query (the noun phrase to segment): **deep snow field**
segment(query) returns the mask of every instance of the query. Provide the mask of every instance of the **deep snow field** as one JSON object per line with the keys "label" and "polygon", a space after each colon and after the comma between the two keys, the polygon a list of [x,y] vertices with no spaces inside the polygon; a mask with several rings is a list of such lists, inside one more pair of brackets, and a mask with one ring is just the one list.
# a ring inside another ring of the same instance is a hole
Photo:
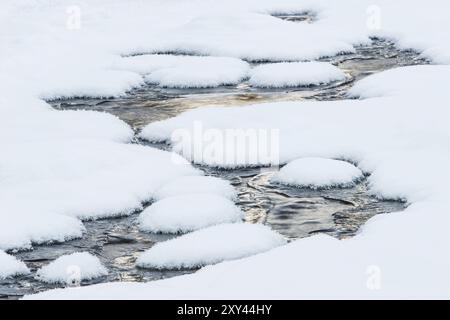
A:
{"label": "deep snow field", "polygon": [[[81,298],[167,299],[171,298],[449,298],[449,211],[450,147],[448,79],[450,75],[450,3],[445,0],[381,0],[137,1],[100,0],[71,2],[61,1],[5,0],[0,5],[0,297],[9,298],[53,288],[84,284],[81,288],[56,289],[25,297],[30,299]],[[127,262],[154,275],[130,279],[125,271],[118,279],[104,255],[91,246],[74,248],[85,239],[105,245],[91,226],[122,229],[118,237],[122,252],[134,250]],[[209,138],[247,130],[271,134],[271,157],[266,147],[242,147],[236,140],[226,141],[212,152],[197,133],[199,125]],[[40,247],[52,253],[52,258],[40,260]],[[318,228],[304,229],[317,218]],[[32,288],[39,282],[55,286]],[[15,292],[19,282],[28,289]],[[122,228],[123,220],[132,225],[132,229]],[[250,189],[258,196],[246,199]],[[127,243],[126,230],[134,232]]]}

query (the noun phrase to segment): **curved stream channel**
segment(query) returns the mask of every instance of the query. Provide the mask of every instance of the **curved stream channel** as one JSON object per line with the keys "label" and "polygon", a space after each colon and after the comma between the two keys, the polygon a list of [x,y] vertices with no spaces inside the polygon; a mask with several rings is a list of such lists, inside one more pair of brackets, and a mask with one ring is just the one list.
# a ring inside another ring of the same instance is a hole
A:
{"label": "curved stream channel", "polygon": [[[145,86],[135,90],[124,97],[109,99],[74,99],[50,102],[54,108],[61,110],[74,110],[85,109],[109,112],[116,115],[128,123],[136,130],[151,122],[175,116],[186,110],[208,105],[234,106],[271,101],[328,100],[344,99],[347,91],[355,81],[373,73],[396,67],[427,63],[412,51],[398,51],[392,43],[378,39],[373,39],[373,44],[366,46],[358,47],[355,53],[341,55],[321,60],[329,61],[345,71],[348,75],[348,80],[330,85],[278,90],[264,90],[252,88],[245,82],[238,85],[209,89],[189,89],[181,90],[160,88],[153,86]],[[237,188],[239,195],[238,205],[246,212],[247,221],[265,223],[290,239],[302,238],[319,233],[325,233],[340,239],[353,236],[368,219],[375,215],[404,209],[405,203],[390,201],[383,201],[370,196],[366,180],[351,188],[335,188],[327,190],[314,190],[288,187],[271,184],[269,179],[273,172],[256,168],[232,170],[221,170],[201,167],[208,174],[229,180]],[[43,283],[34,279],[34,271],[62,255],[80,251],[88,251],[99,257],[109,271],[109,276],[85,283],[82,285],[111,281],[146,281],[175,276],[193,271],[162,271],[138,269],[134,265],[136,257],[155,243],[171,238],[172,236],[142,233],[138,229],[136,222],[137,214],[127,217],[84,222],[88,231],[83,238],[59,244],[52,244],[35,246],[33,250],[12,253],[19,259],[24,261],[32,271],[31,275],[18,277],[0,281],[0,298],[14,299],[24,295],[50,289],[58,286]],[[293,21],[305,21],[301,17],[282,16]]]}

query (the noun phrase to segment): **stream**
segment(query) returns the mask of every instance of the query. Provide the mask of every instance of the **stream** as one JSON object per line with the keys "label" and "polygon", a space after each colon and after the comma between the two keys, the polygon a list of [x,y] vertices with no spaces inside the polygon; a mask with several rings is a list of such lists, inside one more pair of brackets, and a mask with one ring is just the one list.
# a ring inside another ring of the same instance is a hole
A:
{"label": "stream", "polygon": [[[320,59],[331,62],[348,74],[347,80],[326,85],[297,88],[269,89],[255,89],[245,81],[235,86],[227,86],[211,89],[170,89],[147,85],[134,90],[124,97],[103,99],[80,98],[48,102],[57,110],[76,110],[85,109],[112,113],[127,122],[136,132],[148,123],[173,117],[185,111],[204,106],[238,106],[265,102],[315,100],[337,100],[346,98],[346,93],[354,82],[374,73],[396,67],[428,63],[412,51],[400,51],[389,41],[374,38],[371,45],[357,47],[355,53]],[[229,180],[237,190],[239,195],[237,203],[246,214],[246,220],[250,223],[265,223],[291,240],[310,236],[319,233],[324,233],[340,239],[354,236],[365,222],[375,215],[403,210],[405,206],[403,202],[380,200],[370,195],[366,178],[351,188],[336,188],[317,190],[284,186],[271,183],[270,178],[274,173],[273,169],[249,168],[230,170],[200,167],[206,174]],[[35,271],[60,256],[79,251],[88,251],[98,257],[109,271],[109,275],[92,281],[84,281],[82,285],[114,281],[149,281],[181,275],[196,270],[168,271],[147,270],[135,268],[135,260],[144,251],[156,243],[175,237],[170,235],[150,234],[139,231],[136,220],[137,214],[126,217],[106,219],[85,222],[87,232],[83,238],[62,243],[38,245],[28,251],[11,252],[19,259],[25,262],[32,272],[30,275],[16,277],[0,281],[0,299],[11,299],[61,286],[42,283],[34,278]],[[278,17],[292,22],[309,23],[312,18],[308,17],[287,15]],[[168,147],[140,141],[140,143],[163,148]]]}

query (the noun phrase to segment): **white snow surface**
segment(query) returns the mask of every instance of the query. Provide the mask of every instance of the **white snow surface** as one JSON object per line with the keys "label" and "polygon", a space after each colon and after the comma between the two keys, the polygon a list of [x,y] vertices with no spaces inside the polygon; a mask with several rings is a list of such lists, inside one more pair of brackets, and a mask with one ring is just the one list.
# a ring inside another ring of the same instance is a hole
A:
{"label": "white snow surface", "polygon": [[145,77],[146,82],[155,83],[162,87],[183,88],[200,88],[217,87],[223,85],[229,85],[236,84],[243,80],[247,75],[249,67],[247,63],[237,59],[229,58],[213,58],[215,57],[204,58],[196,57],[196,59],[192,58],[193,60],[188,63],[180,63],[168,68],[161,68],[149,74]]}
{"label": "white snow surface", "polygon": [[4,156],[0,157],[1,176],[0,193],[0,248],[30,247],[32,242],[39,243],[54,241],[62,241],[81,236],[84,228],[79,219],[90,219],[126,215],[142,208],[142,203],[151,199],[154,191],[167,182],[181,175],[198,173],[189,164],[173,163],[173,154],[146,147],[91,139],[71,140],[57,141],[39,141],[14,144],[10,143],[3,145]]}
{"label": "white snow surface", "polygon": [[154,203],[140,214],[139,218],[141,230],[148,232],[175,233],[182,233],[197,230],[206,227],[223,223],[230,223],[242,221],[244,217],[242,211],[231,201],[223,197],[211,194],[190,194],[165,198]]}
{"label": "white snow surface", "polygon": [[[450,64],[450,25],[448,0],[301,0],[157,1],[77,0],[52,1],[2,0],[0,6],[0,149],[0,249],[31,247],[32,242],[59,241],[82,235],[83,227],[78,217],[115,215],[139,208],[141,200],[150,200],[154,191],[177,176],[196,175],[190,165],[180,169],[168,160],[169,154],[144,147],[127,145],[133,134],[129,127],[112,116],[101,113],[54,111],[42,99],[76,96],[116,96],[144,83],[143,71],[118,67],[118,60],[130,54],[172,52],[253,60],[304,61],[355,49],[352,45],[369,42],[371,35],[391,39],[401,48],[414,48],[434,63]],[[322,235],[301,240],[256,256],[208,267],[193,275],[145,284],[107,284],[74,290],[45,292],[37,298],[163,298],[167,297],[242,298],[284,298],[340,297],[371,298],[448,297],[450,259],[446,254],[450,240],[448,231],[450,202],[448,196],[450,149],[448,92],[449,67],[444,64],[422,67],[401,68],[370,77],[356,84],[351,94],[362,99],[336,102],[304,102],[269,104],[239,108],[198,110],[149,126],[142,134],[147,137],[170,140],[172,131],[180,127],[191,129],[193,120],[200,120],[206,128],[280,128],[280,160],[284,163],[303,157],[351,158],[363,171],[372,173],[369,182],[372,192],[385,197],[406,199],[410,205],[403,213],[378,216],[370,221],[357,237],[342,242]],[[294,13],[306,11],[315,13],[314,23],[294,23],[269,16],[274,13]],[[373,274],[380,276],[380,286],[373,285]],[[79,25],[70,13],[79,11]]]}
{"label": "white snow surface", "polygon": [[249,64],[239,59],[226,57],[189,56],[183,55],[152,54],[154,55],[140,55],[121,58],[116,61],[113,65],[115,69],[126,71],[132,71],[144,75],[145,82],[157,84],[162,87],[179,88],[202,88],[215,87],[223,85],[229,85],[238,83],[248,76]]}
{"label": "white snow surface", "polygon": [[155,245],[140,256],[137,261],[137,265],[144,268],[167,269],[188,269],[201,267],[206,265],[215,264],[227,260],[237,259],[264,252],[279,246],[284,245],[286,241],[283,236],[272,230],[268,227],[260,224],[238,223],[231,224],[223,224],[206,228],[190,233],[186,234],[174,239],[159,243]]}
{"label": "white snow surface", "polygon": [[216,177],[208,176],[184,176],[173,180],[164,185],[160,188],[156,190],[153,196],[154,200],[160,200],[164,198],[180,195],[199,194],[213,194],[224,197],[230,200],[235,200],[237,197],[236,191],[232,185],[227,181]]}
{"label": "white snow surface", "polygon": [[23,262],[19,261],[14,257],[0,250],[0,280],[2,280],[11,277],[20,275],[27,274],[29,273],[29,269],[27,267]]}
{"label": "white snow surface", "polygon": [[293,62],[289,63],[277,63],[261,65],[256,67],[251,70],[251,74],[249,82],[252,86],[259,87],[272,87],[276,88],[289,87],[306,86],[323,84],[327,84],[334,81],[341,81],[346,79],[345,73],[338,68],[329,63],[323,62]]}
{"label": "white snow surface", "polygon": [[353,165],[345,161],[321,158],[305,158],[297,159],[289,163],[273,176],[272,180],[279,183],[303,187],[318,188],[325,188],[337,186],[352,186],[357,180],[361,179],[363,175],[362,171]]}
{"label": "white snow surface", "polygon": [[[250,125],[259,128],[280,127],[280,156],[283,163],[305,157],[319,157],[348,159],[357,164],[362,171],[371,173],[368,179],[371,192],[381,197],[406,200],[409,205],[403,212],[376,216],[369,221],[354,238],[342,241],[322,235],[300,240],[262,254],[237,261],[223,263],[205,268],[195,274],[147,284],[104,285],[83,289],[83,293],[94,299],[103,290],[108,290],[108,298],[121,297],[129,290],[133,290],[135,298],[279,298],[435,298],[449,297],[445,289],[450,283],[448,272],[450,260],[446,254],[449,239],[447,229],[450,223],[448,191],[450,152],[450,136],[447,121],[450,115],[447,103],[450,93],[446,88],[446,81],[450,76],[450,67],[432,65],[400,68],[371,76],[354,85],[350,95],[361,99],[325,102],[274,103],[236,108],[216,108],[198,109],[157,124],[160,129],[159,135],[166,135],[169,140],[173,129],[178,128],[191,129],[193,121],[201,121],[206,128],[244,128]],[[76,298],[79,293],[72,291],[57,291],[37,296],[49,298],[57,296]]]}
{"label": "white snow surface", "polygon": [[62,256],[53,261],[49,264],[43,267],[37,271],[36,278],[43,282],[54,283],[71,284],[71,281],[77,281],[90,280],[107,275],[108,273],[107,269],[103,266],[98,258],[87,252],[77,252],[71,254]]}

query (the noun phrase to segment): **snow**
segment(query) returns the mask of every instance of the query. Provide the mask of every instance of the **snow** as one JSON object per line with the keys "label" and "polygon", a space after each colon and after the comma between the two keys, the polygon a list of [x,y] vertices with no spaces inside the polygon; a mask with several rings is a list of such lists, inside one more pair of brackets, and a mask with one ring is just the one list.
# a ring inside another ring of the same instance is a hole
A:
{"label": "snow", "polygon": [[[409,205],[403,212],[377,216],[369,221],[355,238],[342,241],[322,235],[295,241],[288,245],[256,256],[233,262],[222,263],[203,269],[193,275],[148,284],[115,286],[107,285],[85,290],[92,298],[97,295],[96,290],[110,289],[110,297],[120,297],[122,290],[135,290],[135,297],[158,298],[333,298],[436,298],[449,297],[445,289],[450,283],[447,271],[450,266],[450,260],[443,253],[447,250],[449,217],[448,182],[450,175],[448,164],[450,160],[449,135],[447,120],[450,115],[447,102],[450,96],[445,83],[450,76],[450,67],[433,65],[399,68],[374,75],[356,83],[350,94],[358,100],[316,102],[274,103],[235,108],[208,108],[189,111],[175,118],[157,123],[160,138],[171,139],[172,130],[192,130],[194,121],[200,121],[204,127],[220,130],[251,127],[262,128],[280,127],[280,162],[285,163],[304,157],[319,157],[349,160],[365,172],[370,173],[368,184],[372,193],[382,198],[406,200]],[[56,293],[69,297],[77,296],[74,292]]]}
{"label": "snow", "polygon": [[29,273],[29,270],[23,262],[19,261],[15,258],[12,256],[7,254],[3,251],[0,250],[0,280],[6,279],[6,278],[25,274]]}
{"label": "snow", "polygon": [[173,180],[164,185],[155,192],[153,198],[160,201],[161,199],[179,195],[200,194],[213,194],[221,196],[230,200],[235,200],[237,197],[235,190],[228,181],[219,178],[208,176],[184,176]]}
{"label": "snow", "polygon": [[223,57],[176,56],[174,55],[142,55],[123,58],[117,62],[116,68],[135,71],[145,75],[145,81],[149,83],[156,84],[162,87],[179,88],[198,88],[217,87],[223,85],[230,85],[238,83],[248,76],[249,64],[239,59]]}
{"label": "snow", "polygon": [[303,187],[309,187],[314,189],[319,188],[326,188],[338,186],[342,187],[351,186],[358,180],[362,178],[363,174],[361,170],[349,163],[344,161],[320,158],[301,158],[290,162],[274,175],[272,180],[279,183]]}
{"label": "snow", "polygon": [[[3,0],[0,6],[0,35],[2,42],[0,59],[0,249],[24,248],[40,242],[65,240],[81,236],[84,228],[79,218],[92,218],[129,213],[142,207],[142,201],[151,199],[156,190],[177,177],[197,174],[189,164],[181,168],[171,162],[171,155],[148,147],[127,145],[133,138],[133,131],[122,122],[106,114],[77,111],[71,113],[52,110],[42,99],[75,96],[119,96],[144,83],[145,70],[120,68],[117,61],[132,54],[166,53],[207,55],[256,61],[307,61],[354,50],[353,44],[369,43],[372,36],[392,39],[399,48],[415,49],[434,63],[450,64],[448,0],[341,0],[304,0],[154,1],[80,0],[76,2],[81,14],[80,28],[72,27],[66,11],[73,1],[53,1]],[[323,236],[300,240],[256,256],[208,267],[193,275],[145,284],[107,284],[80,289],[42,293],[38,298],[166,298],[170,297],[243,298],[305,298],[322,297],[387,298],[450,297],[446,288],[450,286],[448,248],[449,203],[448,190],[450,156],[448,66],[434,65],[399,69],[377,75],[357,83],[351,94],[359,100],[265,104],[246,107],[196,110],[170,120],[149,125],[142,133],[146,138],[171,141],[174,130],[183,129],[191,133],[193,121],[200,121],[206,129],[280,129],[278,164],[304,157],[320,157],[350,160],[370,176],[368,180],[371,192],[381,197],[407,200],[410,206],[402,213],[377,216],[368,223],[357,237],[343,242]],[[314,23],[292,23],[269,15],[275,13],[306,12],[315,13]],[[373,270],[379,270],[381,287],[373,289],[366,284]],[[173,140],[175,150],[187,155]],[[207,82],[219,79],[208,73]],[[241,160],[238,148],[231,155]]]}
{"label": "snow", "polygon": [[346,79],[345,73],[338,68],[329,63],[321,62],[298,62],[294,63],[278,63],[261,65],[252,69],[251,76],[249,81],[252,86],[259,87],[279,88],[286,87],[308,86],[312,85],[327,84],[334,81],[341,81]]}
{"label": "snow", "polygon": [[239,208],[231,201],[220,196],[209,194],[192,194],[190,195],[185,195],[169,197],[156,202],[142,212],[139,217],[140,227],[143,231],[149,232],[174,233],[187,232],[197,230],[206,227],[223,223],[241,222],[243,218],[243,214]]}
{"label": "snow", "polygon": [[440,46],[427,49],[422,52],[421,57],[429,60],[437,64],[450,64],[450,44],[446,44],[442,43]]}
{"label": "snow", "polygon": [[198,174],[198,171],[182,160],[175,161],[175,155],[143,146],[95,140],[67,140],[55,143],[44,141],[3,145],[4,156],[0,159],[1,173],[0,200],[0,248],[4,249],[30,247],[32,243],[41,243],[55,241],[63,241],[82,236],[84,228],[79,219],[94,219],[107,217],[128,215],[142,209],[142,203],[152,200],[153,192],[167,182],[179,176]]}
{"label": "snow", "polygon": [[[349,91],[349,96],[353,98],[366,98],[389,97],[405,97],[415,93],[415,95],[423,97],[435,91],[438,95],[447,95],[441,91],[446,87],[445,82],[439,81],[446,77],[450,71],[450,66],[444,66],[419,65],[421,66],[395,68],[358,81]],[[414,80],[408,81],[409,77]],[[424,85],[425,82],[429,84]]]}
{"label": "snow", "polygon": [[190,269],[218,263],[227,260],[238,259],[266,251],[285,244],[286,240],[279,234],[273,231],[268,227],[258,224],[236,223],[234,224],[223,224],[202,229],[164,242],[158,243],[141,255],[137,261],[137,266],[144,268],[167,269]]}
{"label": "snow", "polygon": [[47,265],[38,270],[36,277],[41,281],[48,283],[58,283],[71,285],[84,280],[91,280],[108,275],[108,272],[104,266],[103,266],[98,258],[87,252],[77,252],[72,254],[61,256]]}

